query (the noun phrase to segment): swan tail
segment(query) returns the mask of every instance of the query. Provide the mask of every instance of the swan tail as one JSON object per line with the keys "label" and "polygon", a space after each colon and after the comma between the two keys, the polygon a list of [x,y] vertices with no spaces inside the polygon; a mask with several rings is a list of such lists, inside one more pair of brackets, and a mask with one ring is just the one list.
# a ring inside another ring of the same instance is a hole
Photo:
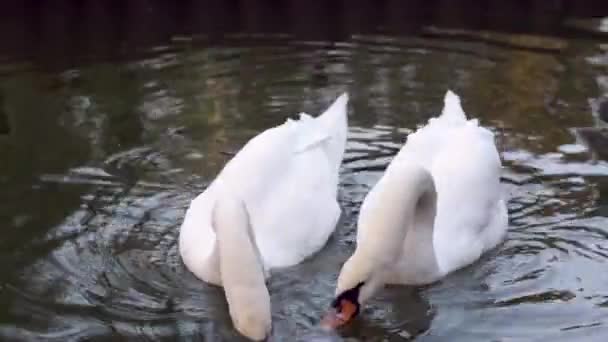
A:
{"label": "swan tail", "polygon": [[341,160],[345,148],[347,131],[347,105],[349,98],[347,93],[344,93],[334,101],[332,105],[313,121],[309,115],[304,113],[300,113],[300,122],[303,127],[299,127],[300,131],[300,137],[295,150],[296,153],[304,151],[323,142],[328,142],[329,150],[329,155],[333,157],[337,160]]}
{"label": "swan tail", "polygon": [[325,112],[318,117],[318,121],[330,132],[334,135],[342,134],[345,135],[347,128],[347,106],[349,99],[349,95],[346,93],[341,94]]}
{"label": "swan tail", "polygon": [[456,123],[457,122],[466,122],[467,119],[461,105],[460,97],[450,90],[447,90],[444,99],[444,106],[442,111],[441,118],[450,122]]}
{"label": "swan tail", "polygon": [[348,121],[347,108],[349,100],[349,95],[345,92],[337,98],[331,106],[322,114],[318,118],[319,123],[324,127],[324,129],[331,138],[328,147],[328,154],[333,159],[332,162],[339,168],[344,152],[346,144],[348,127]]}

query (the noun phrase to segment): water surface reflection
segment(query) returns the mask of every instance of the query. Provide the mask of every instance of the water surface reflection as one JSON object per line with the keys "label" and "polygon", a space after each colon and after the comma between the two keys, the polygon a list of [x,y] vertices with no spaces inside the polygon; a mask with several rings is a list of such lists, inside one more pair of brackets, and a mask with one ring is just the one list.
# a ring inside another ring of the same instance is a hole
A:
{"label": "water surface reflection", "polygon": [[[440,25],[424,26],[417,34],[397,35],[381,31],[343,33],[336,38],[300,38],[295,34],[227,34],[219,40],[179,33],[141,45],[138,53],[109,57],[89,47],[119,52],[122,40],[104,30],[79,58],[39,60],[28,57],[29,48],[15,49],[0,61],[0,179],[4,236],[0,244],[0,260],[6,267],[0,278],[0,336],[8,340],[104,340],[111,338],[162,340],[231,340],[235,338],[221,290],[198,282],[181,264],[176,244],[179,225],[190,200],[203,190],[234,152],[256,133],[302,111],[317,113],[343,91],[351,93],[349,142],[341,175],[340,201],[345,213],[334,236],[319,254],[301,265],[275,273],[270,281],[275,339],[389,341],[417,340],[481,341],[511,339],[603,340],[608,299],[604,266],[607,257],[608,163],[600,144],[604,141],[573,134],[583,128],[601,137],[600,101],[608,96],[608,53],[598,26],[567,25],[549,34],[531,28],[499,31],[492,27],[445,28]],[[390,288],[372,302],[357,323],[337,335],[327,335],[315,326],[332,296],[338,270],[354,247],[355,221],[361,201],[409,134],[440,110],[446,87],[462,95],[465,110],[495,131],[505,167],[502,184],[509,199],[511,226],[506,243],[474,265],[434,285],[420,289]],[[53,49],[40,47],[40,56],[52,56]],[[51,45],[60,41],[41,39]]]}

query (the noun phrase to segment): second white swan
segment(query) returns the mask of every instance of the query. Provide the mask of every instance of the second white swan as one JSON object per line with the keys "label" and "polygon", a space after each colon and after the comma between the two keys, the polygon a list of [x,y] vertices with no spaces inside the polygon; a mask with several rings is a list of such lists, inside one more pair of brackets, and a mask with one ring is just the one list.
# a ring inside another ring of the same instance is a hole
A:
{"label": "second white swan", "polygon": [[185,215],[180,231],[179,250],[185,266],[196,276],[203,281],[223,287],[235,328],[243,335],[254,340],[261,340],[267,337],[271,329],[270,297],[265,282],[270,269],[295,265],[322,248],[335,228],[341,212],[337,199],[338,177],[346,142],[348,94],[343,94],[317,119],[302,113],[298,121],[291,120],[263,132],[252,139],[233,157],[207,189],[193,200]]}
{"label": "second white swan", "polygon": [[432,283],[450,273],[474,262],[485,252],[497,246],[504,239],[508,224],[507,208],[501,192],[500,179],[502,166],[492,132],[478,125],[478,120],[467,120],[457,95],[448,90],[441,116],[430,119],[427,125],[409,136],[406,143],[389,165],[383,175],[363,201],[358,222],[356,250],[343,266],[338,279],[332,308],[323,321],[324,326],[335,327],[346,323],[358,314],[360,306],[386,284],[402,284],[419,285]]}

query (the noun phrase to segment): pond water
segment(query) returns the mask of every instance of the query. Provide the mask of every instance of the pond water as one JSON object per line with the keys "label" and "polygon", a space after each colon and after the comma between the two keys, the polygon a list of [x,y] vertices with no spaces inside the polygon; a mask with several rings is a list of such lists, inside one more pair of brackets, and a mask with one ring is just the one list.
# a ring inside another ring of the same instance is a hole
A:
{"label": "pond water", "polygon": [[[97,21],[69,22],[53,8],[45,8],[23,22],[41,21],[34,34],[15,20],[2,30],[7,42],[0,51],[0,221],[3,234],[0,243],[0,339],[10,341],[193,340],[216,341],[236,339],[222,290],[200,282],[183,267],[177,249],[178,230],[189,201],[202,192],[228,159],[252,136],[303,111],[317,115],[343,91],[350,93],[348,145],[341,173],[339,200],[345,214],[325,249],[299,266],[275,272],[270,280],[274,341],[535,341],[604,341],[608,335],[608,161],[602,158],[608,148],[608,135],[601,136],[600,103],[608,94],[608,20],[572,20],[556,29],[489,29],[481,25],[453,28],[423,24],[408,32],[365,21],[370,30],[330,29],[333,21],[308,19],[308,27],[293,23],[294,30],[281,29],[290,21],[287,17],[270,27],[267,13],[251,24],[262,31],[234,26],[226,13],[218,15],[220,26],[182,29],[141,16],[134,28],[112,17],[113,9],[86,9]],[[510,227],[505,243],[471,266],[424,288],[391,287],[375,298],[353,325],[331,336],[316,327],[332,297],[338,270],[354,248],[356,215],[364,197],[410,133],[441,110],[443,96],[448,87],[460,95],[466,112],[494,131],[505,168],[502,179],[510,213]],[[574,133],[583,126],[599,138],[583,140]],[[148,11],[162,18],[162,8],[150,7]]]}

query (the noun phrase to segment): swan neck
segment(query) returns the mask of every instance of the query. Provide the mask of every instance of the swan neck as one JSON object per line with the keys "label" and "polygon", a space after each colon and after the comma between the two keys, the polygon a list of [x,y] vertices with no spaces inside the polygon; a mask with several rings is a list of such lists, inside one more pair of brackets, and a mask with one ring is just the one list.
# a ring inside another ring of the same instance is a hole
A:
{"label": "swan neck", "polygon": [[396,165],[387,171],[387,183],[384,190],[387,194],[386,201],[389,201],[402,210],[395,208],[392,211],[396,213],[401,224],[393,226],[392,228],[401,232],[402,241],[413,232],[430,232],[432,237],[433,224],[436,213],[436,205],[437,197],[434,180],[431,174],[424,167],[411,163],[407,165]]}
{"label": "swan neck", "polygon": [[406,219],[406,231],[401,248],[401,255],[399,255],[397,267],[401,272],[393,272],[394,275],[398,275],[403,279],[397,279],[397,283],[427,283],[433,281],[440,273],[437,262],[433,239],[437,202],[437,195],[432,175],[424,168],[416,165],[403,168],[397,177],[401,177],[400,182],[405,185],[403,194]]}
{"label": "swan neck", "polygon": [[411,169],[409,178],[411,182],[409,186],[412,190],[407,193],[409,211],[411,219],[408,234],[409,236],[412,232],[421,237],[432,238],[428,241],[424,241],[432,246],[432,240],[437,203],[437,195],[434,181],[432,175],[424,168],[419,166]]}
{"label": "swan neck", "polygon": [[270,330],[271,318],[269,293],[265,284],[265,273],[260,253],[257,246],[251,225],[249,215],[243,202],[227,196],[220,196],[216,202],[213,213],[213,223],[217,236],[220,274],[231,317],[236,329],[242,334],[254,340],[262,340],[267,336]]}
{"label": "swan neck", "polygon": [[417,258],[421,256],[420,263],[434,263],[433,234],[437,198],[434,181],[431,174],[424,168],[413,163],[393,165],[385,174],[386,179],[380,180],[383,182],[377,203],[378,207],[374,216],[377,221],[373,222],[376,237],[369,237],[376,240],[374,255],[383,255],[380,259],[386,267],[395,266],[400,260],[407,259],[409,265]]}

